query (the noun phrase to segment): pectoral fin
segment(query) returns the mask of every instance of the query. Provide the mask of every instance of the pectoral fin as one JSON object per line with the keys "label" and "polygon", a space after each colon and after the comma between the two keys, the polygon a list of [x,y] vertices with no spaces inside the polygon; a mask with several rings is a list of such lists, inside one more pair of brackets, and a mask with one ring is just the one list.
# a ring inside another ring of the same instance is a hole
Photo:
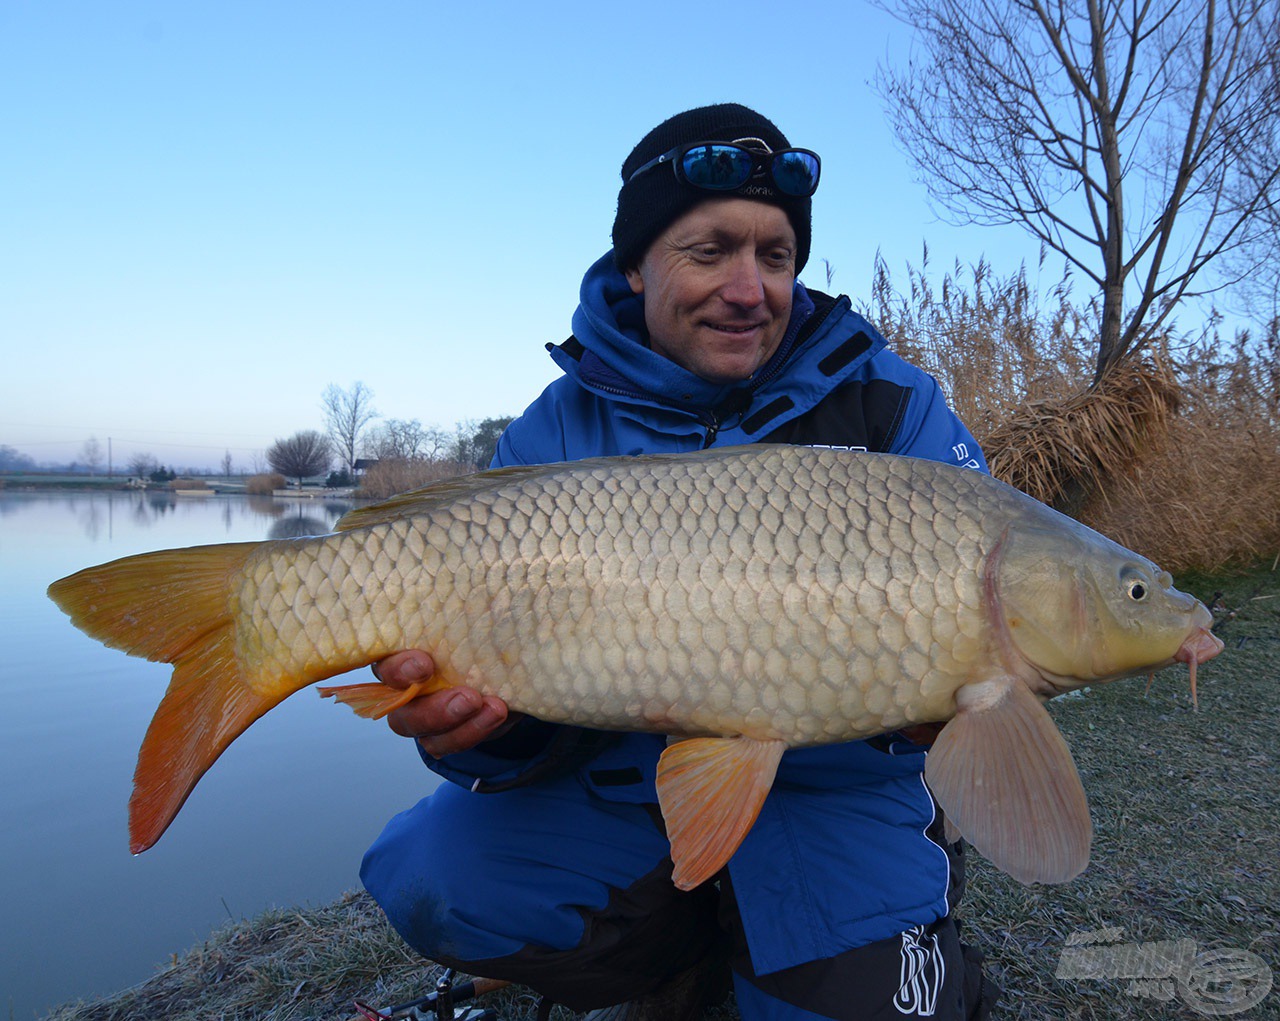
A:
{"label": "pectoral fin", "polygon": [[667,826],[674,866],[673,881],[678,888],[688,891],[714,875],[735,852],[756,819],[772,785],[785,745],[782,741],[741,738],[696,738],[675,742],[664,751],[658,764],[657,787],[660,806]]}
{"label": "pectoral fin", "polygon": [[1088,863],[1092,830],[1087,800],[1067,745],[1036,695],[1018,678],[1004,677],[965,686],[957,693],[958,715],[947,724],[927,755],[925,776],[949,823],[995,865],[1022,882],[1062,883],[1078,875]]}

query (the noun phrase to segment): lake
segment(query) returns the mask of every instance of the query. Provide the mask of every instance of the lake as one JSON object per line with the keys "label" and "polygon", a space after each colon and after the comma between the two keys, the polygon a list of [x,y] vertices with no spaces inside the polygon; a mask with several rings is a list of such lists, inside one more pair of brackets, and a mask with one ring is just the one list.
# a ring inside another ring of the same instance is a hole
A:
{"label": "lake", "polygon": [[[406,740],[304,689],[250,728],[204,777],[167,833],[148,851],[134,858],[128,851],[126,811],[137,748],[167,684],[170,668],[112,651],[79,633],[44,593],[50,581],[90,565],[145,551],[200,544],[277,538],[330,531],[347,504],[236,496],[182,497],[157,492],[47,493],[0,491],[0,631],[4,653],[0,673],[0,858],[3,952],[0,956],[0,1013],[24,1021],[68,1000],[114,992],[140,982],[219,925],[277,906],[324,904],[358,885],[360,855],[392,814],[414,803],[438,783]],[[367,681],[367,670],[349,676]]]}

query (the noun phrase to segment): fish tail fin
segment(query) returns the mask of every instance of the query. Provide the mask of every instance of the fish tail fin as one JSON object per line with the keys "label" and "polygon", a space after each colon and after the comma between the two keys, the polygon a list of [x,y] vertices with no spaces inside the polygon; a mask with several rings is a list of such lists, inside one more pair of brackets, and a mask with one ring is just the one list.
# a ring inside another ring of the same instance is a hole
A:
{"label": "fish tail fin", "polygon": [[174,663],[206,634],[231,623],[230,587],[252,551],[262,543],[238,543],[159,551],[132,556],[89,568],[52,583],[47,594],[70,618],[75,627],[108,646],[154,661]]}
{"label": "fish tail fin", "polygon": [[48,594],[82,631],[109,646],[152,660],[171,663],[175,667],[168,689],[149,726],[140,751],[130,803],[130,845],[135,854],[147,849],[162,835],[198,781],[232,740],[289,693],[258,691],[236,656],[232,587],[249,556],[261,543],[238,543],[147,553],[91,568],[53,583]]}

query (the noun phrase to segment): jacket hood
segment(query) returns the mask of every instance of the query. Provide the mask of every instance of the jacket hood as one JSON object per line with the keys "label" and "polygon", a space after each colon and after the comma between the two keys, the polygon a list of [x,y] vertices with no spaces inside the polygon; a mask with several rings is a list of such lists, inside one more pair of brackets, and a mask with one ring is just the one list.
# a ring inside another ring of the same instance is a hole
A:
{"label": "jacket hood", "polygon": [[551,348],[559,367],[586,386],[620,395],[685,406],[717,407],[730,400],[734,391],[751,390],[756,380],[771,375],[773,366],[786,360],[803,323],[814,310],[814,303],[798,279],[795,284],[790,322],[777,351],[749,380],[725,384],[711,383],[650,349],[645,325],[643,296],[633,293],[623,273],[615,267],[611,250],[589,267],[580,287],[580,303],[572,319],[574,337],[584,349],[581,359],[576,361],[561,348]]}

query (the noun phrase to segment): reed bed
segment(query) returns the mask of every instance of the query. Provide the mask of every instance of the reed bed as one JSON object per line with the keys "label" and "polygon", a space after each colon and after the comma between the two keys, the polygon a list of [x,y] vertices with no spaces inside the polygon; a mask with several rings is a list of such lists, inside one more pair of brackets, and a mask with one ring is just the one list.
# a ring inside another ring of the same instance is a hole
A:
{"label": "reed bed", "polygon": [[286,480],[284,476],[277,473],[266,473],[251,476],[246,482],[246,493],[252,496],[270,496],[277,490],[284,489],[286,485]]}
{"label": "reed bed", "polygon": [[984,264],[969,268],[957,265],[935,286],[924,268],[908,268],[906,289],[896,291],[886,267],[878,266],[868,314],[904,356],[930,369],[983,447],[994,474],[1173,570],[1239,568],[1280,553],[1280,320],[1273,321],[1260,337],[1243,332],[1228,340],[1213,332],[1192,342],[1169,331],[1092,387],[1096,309],[1072,299],[1070,274],[1064,274],[1042,301],[1024,271],[1000,279]]}
{"label": "reed bed", "polygon": [[360,481],[359,496],[380,500],[448,478],[473,472],[474,466],[450,459],[440,459],[425,457],[417,457],[405,459],[381,459],[367,471]]}

